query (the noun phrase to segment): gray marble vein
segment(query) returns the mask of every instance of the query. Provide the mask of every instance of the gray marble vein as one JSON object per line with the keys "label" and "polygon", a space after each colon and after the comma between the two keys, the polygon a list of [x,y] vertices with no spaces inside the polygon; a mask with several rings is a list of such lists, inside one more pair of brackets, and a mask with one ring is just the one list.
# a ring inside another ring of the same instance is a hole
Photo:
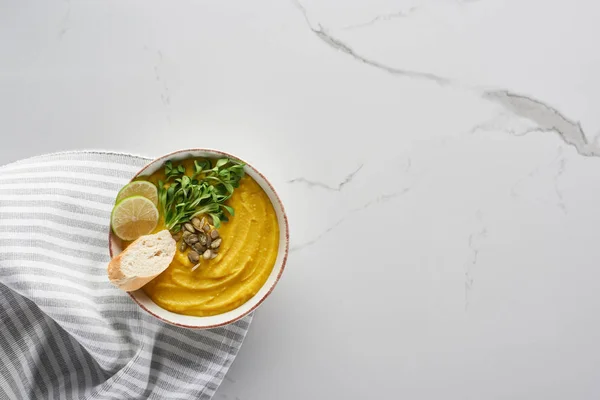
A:
{"label": "gray marble vein", "polygon": [[566,167],[566,159],[562,156],[559,161],[558,170],[553,179],[555,192],[558,198],[558,207],[566,214],[568,214],[568,210],[566,205],[562,191],[559,186],[558,182],[561,176],[565,173]]}
{"label": "gray marble vein", "polygon": [[363,168],[364,164],[361,164],[357,169],[347,175],[342,182],[341,182],[335,187],[326,184],[322,182],[309,180],[303,177],[296,178],[288,181],[288,183],[292,184],[296,184],[298,183],[307,185],[310,188],[314,187],[318,187],[329,191],[333,191],[340,192],[347,184],[351,182],[358,172]]}
{"label": "gray marble vein", "polygon": [[306,242],[299,245],[291,246],[290,253],[296,252],[304,249],[313,245],[319,241],[328,234],[344,222],[347,216],[344,216],[338,220],[314,238]]}
{"label": "gray marble vein", "polygon": [[63,40],[62,39],[66,33],[70,28],[71,5],[71,0],[66,0],[67,6],[67,10],[61,22],[59,29],[58,36],[59,40]]}
{"label": "gray marble vein", "polygon": [[291,247],[290,252],[294,252],[302,250],[315,244],[343,223],[348,218],[356,213],[360,212],[378,204],[387,202],[397,198],[406,194],[413,188],[407,187],[395,192],[387,194],[382,194],[373,199],[366,202],[362,205],[356,208],[352,209],[330,226],[319,234],[314,238],[302,244]]}
{"label": "gray marble vein", "polygon": [[333,36],[320,24],[313,25],[309,18],[305,8],[298,0],[293,0],[299,10],[301,10],[308,25],[312,32],[320,39],[329,46],[336,50],[341,51],[349,55],[358,61],[371,66],[382,70],[393,75],[398,75],[413,78],[422,79],[434,82],[440,85],[449,85],[451,80],[431,73],[408,70],[393,67],[386,65],[374,60],[369,59],[357,53],[349,46],[340,40]]}
{"label": "gray marble vein", "polygon": [[388,21],[400,18],[404,18],[410,15],[419,9],[416,5],[405,10],[387,14],[382,14],[378,15],[371,19],[365,22],[345,26],[341,29],[350,30],[362,28],[370,26],[383,21]]}
{"label": "gray marble vein", "polygon": [[[164,73],[164,57],[163,53],[160,49],[155,52],[156,60],[157,60],[153,67],[155,79],[159,88],[159,94],[162,105],[164,107],[167,121],[170,125],[172,124],[171,115],[171,98],[170,89],[168,85],[167,80]],[[144,46],[144,51],[151,51],[148,46]]]}
{"label": "gray marble vein", "polygon": [[[519,188],[525,184],[527,180],[534,179],[543,173],[544,169],[549,168],[556,168],[556,172],[551,176],[551,184],[556,197],[556,201],[551,203],[557,206],[564,214],[568,214],[568,209],[565,201],[564,196],[559,184],[559,181],[566,171],[567,161],[563,154],[562,149],[559,149],[558,153],[551,163],[546,165],[538,166],[535,168],[524,177],[516,182],[511,188],[510,192],[510,196],[514,198],[522,197]],[[548,202],[545,198],[543,202]]]}
{"label": "gray marble vein", "polygon": [[154,67],[155,77],[158,82],[162,81],[161,102],[166,106],[170,105],[171,100],[170,97],[170,92],[168,87],[164,78],[161,78],[161,74],[160,71],[162,67],[164,61],[164,57],[162,51],[158,49],[157,54],[158,62]]}
{"label": "gray marble vein", "polygon": [[[381,22],[384,22],[407,17],[418,11],[422,8],[423,4],[409,7],[407,9],[378,15],[365,22],[358,23],[347,25],[341,28],[343,30],[351,30],[363,28],[371,26]],[[478,2],[481,0],[455,0],[457,5],[460,6]]]}
{"label": "gray marble vein", "polygon": [[[511,112],[515,115],[525,118],[537,124],[539,130],[556,132],[565,143],[574,147],[581,156],[600,156],[600,146],[596,143],[590,143],[587,138],[579,122],[574,121],[568,118],[555,108],[539,100],[521,94],[517,94],[506,90],[491,90],[483,92],[483,97],[500,105]],[[529,130],[525,133],[533,131]]]}
{"label": "gray marble vein", "polygon": [[346,54],[358,61],[396,76],[421,79],[437,83],[441,86],[450,86],[470,90],[483,98],[499,105],[516,116],[528,119],[537,125],[539,129],[531,129],[522,134],[540,130],[556,132],[564,142],[574,147],[581,156],[600,156],[600,146],[595,142],[589,142],[579,122],[570,119],[563,114],[559,110],[544,102],[535,98],[504,89],[498,89],[488,90],[442,76],[427,72],[407,70],[387,65],[368,58],[358,53],[345,43],[331,34],[328,30],[319,23],[314,23],[310,20],[306,8],[297,0],[292,1],[301,12],[308,26],[316,36],[330,47]]}
{"label": "gray marble vein", "polygon": [[404,195],[408,193],[413,187],[407,187],[392,193],[379,195],[379,196],[367,202],[361,206],[350,211],[352,212],[358,212],[366,209],[376,204],[383,203]]}
{"label": "gray marble vein", "polygon": [[480,227],[474,232],[469,235],[468,242],[468,246],[471,253],[469,260],[466,262],[464,276],[465,274],[464,293],[465,311],[467,311],[469,306],[470,296],[474,281],[473,278],[472,273],[477,264],[480,251],[480,242],[487,237],[488,231],[483,221],[483,216],[480,210],[476,213],[476,218]]}
{"label": "gray marble vein", "polygon": [[512,112],[508,112],[501,113],[492,119],[476,125],[471,128],[468,133],[470,134],[474,134],[480,131],[502,131],[513,136],[524,136],[530,133],[543,131],[536,125],[529,127],[511,127],[509,119],[515,116]]}

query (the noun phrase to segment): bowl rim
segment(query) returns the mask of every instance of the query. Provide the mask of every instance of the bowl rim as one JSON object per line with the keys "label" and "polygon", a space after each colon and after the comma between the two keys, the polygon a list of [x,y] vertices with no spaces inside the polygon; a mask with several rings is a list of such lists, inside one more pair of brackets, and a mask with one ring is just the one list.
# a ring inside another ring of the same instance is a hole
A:
{"label": "bowl rim", "polygon": [[[285,226],[285,249],[280,269],[274,281],[269,289],[257,303],[249,310],[224,322],[210,325],[191,325],[183,324],[167,320],[146,308],[131,292],[126,292],[140,308],[156,318],[166,323],[184,328],[195,329],[211,329],[221,327],[238,321],[258,308],[271,293],[279,281],[282,275],[286,265],[289,253],[289,224],[286,212],[280,197],[271,183],[264,175],[253,166],[244,160],[232,154],[219,150],[208,148],[189,148],[187,149],[180,149],[151,160],[138,171],[130,180],[130,182],[137,178],[151,165],[180,153],[191,152],[201,152],[212,153],[218,156],[225,156],[242,162],[255,173],[260,176],[269,187],[277,201],[281,210]],[[114,258],[112,247],[113,234],[112,227],[109,223],[108,245],[110,258]]]}

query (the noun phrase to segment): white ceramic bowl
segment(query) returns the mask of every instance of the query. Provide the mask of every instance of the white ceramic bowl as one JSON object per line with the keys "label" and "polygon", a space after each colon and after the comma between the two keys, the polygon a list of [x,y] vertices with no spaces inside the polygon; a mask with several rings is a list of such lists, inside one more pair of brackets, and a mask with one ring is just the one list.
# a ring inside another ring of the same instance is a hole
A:
{"label": "white ceramic bowl", "polygon": [[[272,291],[282,274],[287,260],[289,245],[289,229],[287,217],[282,203],[272,186],[263,175],[247,163],[237,157],[220,151],[205,149],[185,149],[165,155],[152,161],[137,173],[132,180],[140,176],[149,175],[162,168],[165,161],[170,160],[177,161],[192,158],[219,158],[226,157],[242,161],[246,164],[244,171],[258,183],[269,197],[276,213],[279,225],[280,235],[278,254],[273,269],[266,282],[258,292],[244,304],[235,309],[222,314],[203,317],[178,314],[164,309],[156,304],[141,290],[129,293],[133,300],[144,310],[153,316],[165,322],[175,325],[188,328],[203,329],[213,328],[232,323],[256,309]],[[112,234],[112,230],[109,234],[109,250],[111,258],[119,254],[123,249],[121,240]]]}

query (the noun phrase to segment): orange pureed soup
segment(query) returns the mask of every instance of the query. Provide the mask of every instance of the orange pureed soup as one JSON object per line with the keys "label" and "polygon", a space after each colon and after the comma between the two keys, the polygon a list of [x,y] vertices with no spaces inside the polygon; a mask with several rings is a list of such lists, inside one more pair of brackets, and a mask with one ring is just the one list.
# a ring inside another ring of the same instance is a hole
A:
{"label": "orange pureed soup", "polygon": [[[178,248],[175,256],[168,269],[147,284],[142,289],[156,304],[170,311],[181,314],[197,316],[207,316],[219,314],[232,310],[243,304],[256,294],[266,281],[272,270],[276,260],[279,246],[279,228],[275,211],[269,198],[255,180],[246,175],[240,182],[240,186],[234,190],[232,197],[226,201],[226,205],[233,207],[236,213],[227,222],[223,222],[219,230],[222,241],[217,257],[211,260],[201,260],[200,265],[196,270],[192,271],[194,265],[188,258],[189,248],[182,252]],[[155,183],[165,179],[163,168],[145,179]],[[187,160],[183,162],[187,172],[193,170],[193,160]],[[163,215],[155,232],[165,229]]]}

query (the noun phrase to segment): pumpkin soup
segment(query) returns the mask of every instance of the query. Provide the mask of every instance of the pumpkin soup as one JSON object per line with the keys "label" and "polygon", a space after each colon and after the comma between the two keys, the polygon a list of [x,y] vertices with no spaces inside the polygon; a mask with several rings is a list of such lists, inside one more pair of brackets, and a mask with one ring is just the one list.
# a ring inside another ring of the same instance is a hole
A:
{"label": "pumpkin soup", "polygon": [[[279,246],[279,228],[275,211],[269,198],[256,181],[237,170],[235,162],[218,160],[186,160],[181,163],[168,164],[167,168],[142,179],[153,182],[158,188],[160,218],[154,233],[168,228],[177,242],[177,251],[168,268],[141,289],[158,305],[175,313],[197,316],[207,316],[219,314],[232,310],[243,304],[256,294],[266,281],[272,270],[276,260]],[[167,199],[169,189],[169,174],[178,185],[187,195],[197,189],[189,214],[184,214],[181,198],[169,206]],[[206,186],[196,189],[194,185],[201,186],[204,179],[219,186],[214,190],[206,190]],[[201,206],[208,195],[216,204]],[[228,166],[233,166],[232,172],[223,172]]]}

